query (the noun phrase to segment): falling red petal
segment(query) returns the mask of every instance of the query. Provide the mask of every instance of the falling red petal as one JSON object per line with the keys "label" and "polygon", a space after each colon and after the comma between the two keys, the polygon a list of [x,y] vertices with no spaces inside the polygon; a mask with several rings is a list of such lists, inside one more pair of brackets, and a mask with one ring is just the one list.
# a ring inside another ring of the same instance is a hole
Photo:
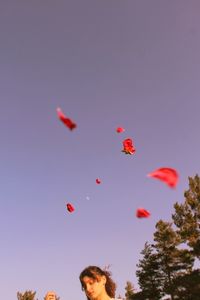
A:
{"label": "falling red petal", "polygon": [[128,138],[124,140],[123,143],[123,147],[124,147],[122,151],[123,152],[126,154],[130,154],[130,155],[134,154],[134,153],[136,150],[133,144],[133,143],[132,139]]}
{"label": "falling red petal", "polygon": [[121,133],[125,131],[125,129],[121,127],[118,127],[116,130],[117,133]]}
{"label": "falling red petal", "polygon": [[71,130],[72,130],[78,126],[70,119],[66,117],[60,108],[57,108],[57,114],[60,120]]}
{"label": "falling red petal", "polygon": [[148,218],[150,216],[150,212],[149,212],[143,208],[138,208],[136,212],[136,216],[139,218]]}
{"label": "falling red petal", "polygon": [[67,209],[70,213],[74,211],[75,210],[73,206],[71,205],[73,204],[67,203],[66,205]]}
{"label": "falling red petal", "polygon": [[178,180],[179,176],[177,171],[175,169],[169,168],[160,168],[147,175],[149,177],[153,177],[162,181],[166,183],[169,187],[174,188],[176,187]]}
{"label": "falling red petal", "polygon": [[100,184],[101,182],[101,180],[97,178],[96,181],[97,184]]}

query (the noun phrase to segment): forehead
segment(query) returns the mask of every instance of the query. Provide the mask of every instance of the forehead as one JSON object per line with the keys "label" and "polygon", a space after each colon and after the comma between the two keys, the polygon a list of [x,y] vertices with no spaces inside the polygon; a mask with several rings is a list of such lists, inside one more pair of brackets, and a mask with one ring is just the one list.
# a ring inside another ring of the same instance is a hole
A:
{"label": "forehead", "polygon": [[96,274],[95,273],[93,277],[85,276],[82,278],[82,283],[85,284],[96,281],[99,281],[101,278],[101,276]]}
{"label": "forehead", "polygon": [[82,282],[85,283],[89,282],[94,281],[96,276],[93,277],[85,276],[82,278]]}

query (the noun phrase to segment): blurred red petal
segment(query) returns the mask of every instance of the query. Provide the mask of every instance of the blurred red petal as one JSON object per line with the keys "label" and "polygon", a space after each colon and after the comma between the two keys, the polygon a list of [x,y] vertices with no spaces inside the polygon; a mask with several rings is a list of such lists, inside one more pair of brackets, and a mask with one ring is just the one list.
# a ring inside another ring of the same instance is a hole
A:
{"label": "blurred red petal", "polygon": [[125,129],[121,127],[118,127],[116,130],[117,133],[121,133],[125,131]]}
{"label": "blurred red petal", "polygon": [[160,180],[164,182],[170,187],[172,188],[176,187],[178,180],[179,176],[177,171],[176,170],[171,168],[166,168],[160,168],[147,175],[148,177],[152,177]]}
{"label": "blurred red petal", "polygon": [[78,126],[70,119],[66,117],[60,108],[57,108],[57,114],[59,118],[64,124],[66,126],[71,130],[72,130]]}
{"label": "blurred red petal", "polygon": [[138,208],[136,212],[136,216],[139,218],[146,218],[150,216],[150,212],[149,212],[143,208]]}
{"label": "blurred red petal", "polygon": [[97,184],[100,184],[101,182],[101,180],[97,178],[96,181]]}
{"label": "blurred red petal", "polygon": [[71,205],[73,204],[67,203],[66,205],[67,209],[69,212],[73,212],[75,210],[73,206]]}

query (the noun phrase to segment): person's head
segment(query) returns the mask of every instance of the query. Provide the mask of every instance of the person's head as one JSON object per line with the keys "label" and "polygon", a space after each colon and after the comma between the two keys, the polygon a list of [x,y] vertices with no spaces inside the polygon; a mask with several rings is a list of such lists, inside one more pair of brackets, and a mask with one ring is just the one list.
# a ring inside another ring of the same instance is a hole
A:
{"label": "person's head", "polygon": [[56,296],[55,292],[51,291],[47,292],[47,293],[44,299],[47,300],[56,300]]}
{"label": "person's head", "polygon": [[82,286],[82,290],[84,290],[88,300],[92,300],[98,298],[96,297],[107,295],[111,298],[115,298],[116,285],[112,279],[111,277],[111,273],[107,270],[103,270],[96,266],[88,266],[88,267],[84,269],[81,273],[79,277]]}

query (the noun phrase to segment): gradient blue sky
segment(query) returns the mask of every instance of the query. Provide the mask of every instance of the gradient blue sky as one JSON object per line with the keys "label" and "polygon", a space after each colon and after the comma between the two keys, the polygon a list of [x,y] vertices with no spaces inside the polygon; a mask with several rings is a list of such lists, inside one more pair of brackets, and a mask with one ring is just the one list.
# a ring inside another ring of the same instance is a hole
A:
{"label": "gradient blue sky", "polygon": [[[36,290],[39,300],[43,299],[47,290],[55,290],[61,299],[80,300],[86,298],[81,290],[78,276],[84,267],[93,264],[103,267],[109,264],[118,286],[117,293],[123,295],[127,279],[137,284],[135,272],[145,241],[152,241],[155,224],[161,218],[169,222],[175,201],[183,202],[183,191],[188,188],[188,177],[200,172],[200,144],[199,133],[200,117],[200,0],[155,1],[133,0],[104,0],[98,1],[90,0],[29,0],[0,0],[0,118],[1,156],[0,223],[1,243],[0,252],[1,298],[7,300],[17,299],[16,291]],[[147,173],[164,166],[176,168],[180,175],[180,182],[174,191],[163,183],[146,177]],[[59,106],[79,126],[72,133],[58,120],[55,109]],[[132,157],[121,153],[123,138],[133,138],[137,152]],[[152,212],[151,218],[139,220],[135,216],[136,207],[144,207]],[[67,202],[72,202],[76,209],[72,215],[67,212],[65,206]],[[115,132],[116,126],[123,126],[126,130],[121,136]],[[101,186],[94,183],[97,176],[103,180]]]}

